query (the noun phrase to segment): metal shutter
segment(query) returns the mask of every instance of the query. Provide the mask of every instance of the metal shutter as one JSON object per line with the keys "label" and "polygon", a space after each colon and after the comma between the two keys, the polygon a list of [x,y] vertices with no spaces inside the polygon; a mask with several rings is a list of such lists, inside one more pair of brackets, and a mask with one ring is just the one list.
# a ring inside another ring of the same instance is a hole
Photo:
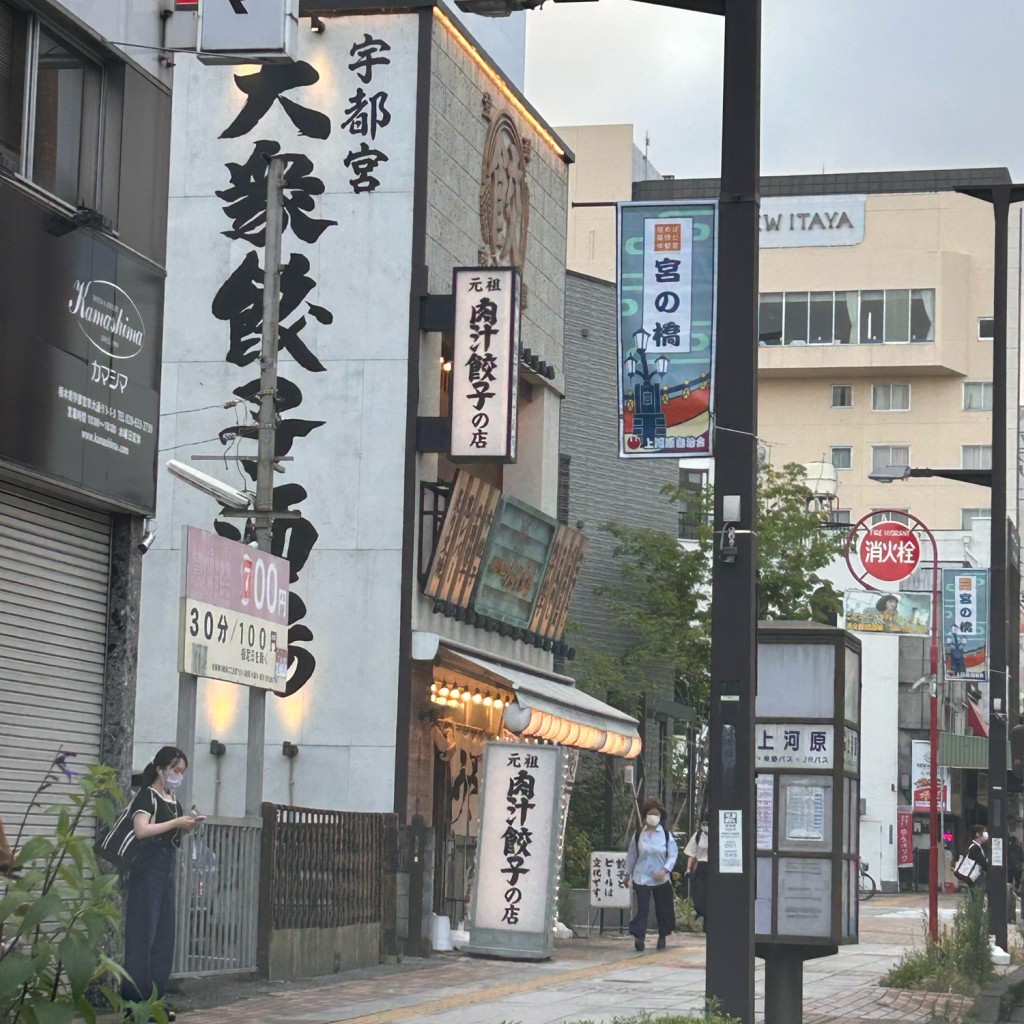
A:
{"label": "metal shutter", "polygon": [[[103,711],[111,530],[110,516],[0,481],[0,780],[0,815],[6,824],[8,837],[13,843],[26,808],[59,747],[77,753],[76,763],[85,765],[99,761]],[[27,834],[52,830],[52,822],[37,811],[30,816]],[[43,807],[58,801],[69,788],[62,783],[43,794]]]}

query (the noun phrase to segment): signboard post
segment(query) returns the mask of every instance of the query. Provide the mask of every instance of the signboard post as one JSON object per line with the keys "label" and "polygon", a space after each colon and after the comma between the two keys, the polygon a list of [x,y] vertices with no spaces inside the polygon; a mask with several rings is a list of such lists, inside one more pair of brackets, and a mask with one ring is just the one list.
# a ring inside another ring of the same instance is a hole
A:
{"label": "signboard post", "polygon": [[287,560],[191,526],[184,526],[184,565],[179,632],[179,670],[196,676],[269,689],[283,689],[288,668],[288,584],[290,569]]}
{"label": "signboard post", "polygon": [[[846,630],[809,624],[804,628],[781,628],[768,622],[758,628],[755,764],[757,787],[755,926],[756,955],[765,958],[765,1015],[768,1020],[800,1019],[778,1012],[783,1005],[800,1013],[803,960],[838,953],[838,945],[858,942],[859,758],[861,667],[861,642]],[[836,748],[839,736],[843,737],[842,753]]]}
{"label": "signboard post", "polygon": [[[263,694],[268,689],[284,689],[288,668],[288,584],[291,572],[287,560],[191,526],[183,527],[183,570],[180,606],[178,656],[179,682],[176,744],[192,762],[195,737],[197,682],[199,676],[247,685]],[[181,795],[183,806],[189,806],[189,777],[186,773],[185,791]]]}
{"label": "signboard post", "polygon": [[480,805],[480,826],[472,900],[470,953],[526,960],[548,959],[552,952],[565,751],[563,747],[490,742],[485,746]]}
{"label": "signboard post", "polygon": [[[938,652],[939,606],[939,572],[937,544],[933,533],[918,517],[902,511],[883,509],[864,516],[852,527],[847,540],[845,555],[848,567],[857,581],[871,590],[878,591],[872,580],[885,583],[899,582],[912,574],[919,565],[921,557],[920,536],[925,536],[930,543],[932,555],[932,606],[930,640],[930,676],[929,781],[930,801],[929,878],[929,934],[933,942],[938,940],[938,781],[937,772],[938,750],[938,719],[937,694],[940,665]],[[892,594],[885,594],[878,612],[881,620],[896,620],[899,606],[898,597],[896,608],[891,605]],[[892,517],[876,522],[877,517]]]}

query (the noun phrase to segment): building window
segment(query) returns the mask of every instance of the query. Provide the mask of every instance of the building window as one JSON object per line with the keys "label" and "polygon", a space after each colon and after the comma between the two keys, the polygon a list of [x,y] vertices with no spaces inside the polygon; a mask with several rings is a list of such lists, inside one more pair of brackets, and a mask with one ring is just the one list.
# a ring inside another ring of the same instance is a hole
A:
{"label": "building window", "polygon": [[895,466],[910,467],[910,446],[876,445],[872,447],[872,473],[880,472],[889,467]]}
{"label": "building window", "polygon": [[759,340],[762,345],[861,344],[934,342],[935,289],[887,289],[883,290],[764,293],[759,298]]}
{"label": "building window", "polygon": [[979,411],[988,412],[992,411],[992,405],[993,395],[991,382],[963,382],[963,410],[968,411]]}
{"label": "building window", "polygon": [[778,345],[782,343],[782,330],[783,318],[781,293],[767,293],[760,296],[759,301],[759,341],[766,345]]}
{"label": "building window", "polygon": [[848,446],[834,446],[830,448],[831,456],[831,463],[834,468],[838,470],[847,470],[852,468],[852,448]]}
{"label": "building window", "polygon": [[991,519],[991,508],[980,508],[965,508],[961,509],[961,529],[969,532],[972,528],[972,520],[978,518]]}
{"label": "building window", "polygon": [[[15,172],[71,205],[97,206],[101,115],[103,108],[103,71],[101,65],[85,57],[32,17],[19,12],[0,0],[0,154]],[[28,131],[24,131],[26,110]]]}
{"label": "building window", "polygon": [[980,445],[962,445],[962,453],[961,468],[976,470],[992,470],[992,449],[990,444],[982,444]]}
{"label": "building window", "polygon": [[872,411],[910,411],[910,383],[887,383],[872,385]]}
{"label": "building window", "polygon": [[983,317],[978,319],[978,340],[991,341],[994,339],[994,318],[988,317]]}
{"label": "building window", "polygon": [[829,521],[833,524],[842,525],[849,525],[852,523],[851,516],[851,510],[847,509],[836,509],[831,512]]}
{"label": "building window", "polygon": [[22,129],[24,108],[27,29],[27,16],[0,0],[0,158],[14,169],[19,169],[22,145]]}
{"label": "building window", "polygon": [[852,408],[852,385],[831,385],[831,408]]}
{"label": "building window", "polygon": [[679,480],[678,523],[678,539],[697,540],[700,528],[707,520],[707,516],[703,509],[703,494],[707,481],[707,470],[680,469]]}
{"label": "building window", "polygon": [[870,517],[870,525],[876,525],[883,522],[889,521],[899,523],[906,526],[910,526],[910,521],[906,511],[894,510],[878,511]]}
{"label": "building window", "polygon": [[557,503],[556,514],[557,521],[564,525],[568,525],[569,508],[570,468],[571,456],[559,454],[558,459]]}

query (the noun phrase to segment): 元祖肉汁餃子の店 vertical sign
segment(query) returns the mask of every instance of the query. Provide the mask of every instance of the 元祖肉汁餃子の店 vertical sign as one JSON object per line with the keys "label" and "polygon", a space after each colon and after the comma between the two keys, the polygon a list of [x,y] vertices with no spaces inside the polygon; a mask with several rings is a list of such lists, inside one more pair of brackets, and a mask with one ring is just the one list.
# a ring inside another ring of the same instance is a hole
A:
{"label": "\u5143\u7956\u8089\u6c41\u9903\u5b50\u306e\u5e97 vertical sign", "polygon": [[717,276],[717,203],[711,201],[690,203],[624,203],[619,205],[618,242],[619,360],[619,455],[627,458],[707,456],[712,453],[711,431]]}
{"label": "\u5143\u7956\u8089\u6c41\u9903\u5b50\u306e\u5e97 vertical sign", "polygon": [[450,389],[451,399],[451,431],[450,458],[457,461],[488,460],[514,463],[516,456],[516,426],[518,391],[518,339],[519,304],[518,273],[512,268],[456,268],[453,272],[453,293],[455,300],[455,325]]}

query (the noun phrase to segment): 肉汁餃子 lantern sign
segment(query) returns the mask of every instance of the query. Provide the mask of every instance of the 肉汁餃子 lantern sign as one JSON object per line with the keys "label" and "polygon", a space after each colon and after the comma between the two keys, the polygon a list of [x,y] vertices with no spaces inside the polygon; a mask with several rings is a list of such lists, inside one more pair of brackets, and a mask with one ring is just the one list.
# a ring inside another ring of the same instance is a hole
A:
{"label": "\u8089\u6c41\u9903\u5b50 lantern sign", "polygon": [[887,582],[895,582],[905,579],[918,567],[921,554],[918,538],[910,528],[897,522],[886,521],[875,525],[866,532],[860,542],[859,554],[865,572],[875,579]]}

